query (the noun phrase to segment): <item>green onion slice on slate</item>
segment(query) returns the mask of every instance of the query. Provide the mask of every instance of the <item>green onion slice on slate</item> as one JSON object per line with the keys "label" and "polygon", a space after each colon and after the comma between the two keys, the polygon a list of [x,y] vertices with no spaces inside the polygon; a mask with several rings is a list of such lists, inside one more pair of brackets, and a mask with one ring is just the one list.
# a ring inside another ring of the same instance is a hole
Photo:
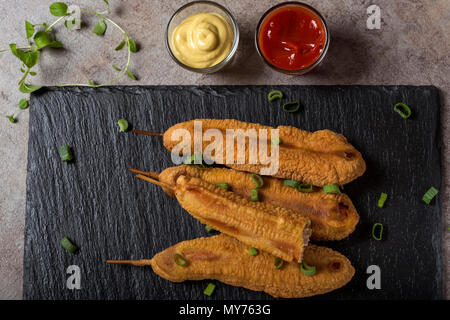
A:
{"label": "green onion slice on slate", "polygon": [[272,144],[275,145],[280,145],[282,144],[282,140],[279,138],[274,138],[276,139],[272,139]]}
{"label": "green onion slice on slate", "polygon": [[217,183],[216,186],[219,187],[228,191],[230,188],[229,184],[224,182],[225,183]]}
{"label": "green onion slice on slate", "polygon": [[287,186],[297,189],[299,187],[300,183],[294,180],[284,180],[284,185]]}
{"label": "green onion slice on slate", "polygon": [[249,250],[249,254],[252,256],[254,256],[258,255],[258,250],[255,248],[250,248]]}
{"label": "green onion slice on slate", "polygon": [[328,194],[336,194],[341,193],[340,190],[339,186],[336,184],[333,184],[329,185],[325,185],[323,188],[324,192]]}
{"label": "green onion slice on slate", "polygon": [[275,269],[279,269],[283,266],[284,262],[284,260],[278,257],[277,256],[274,260],[274,267]]}
{"label": "green onion slice on slate", "polygon": [[433,199],[438,193],[439,192],[436,188],[432,187],[424,194],[424,195],[422,199],[425,203],[430,204],[430,203]]}
{"label": "green onion slice on slate", "polygon": [[261,188],[264,184],[263,178],[260,176],[256,174],[252,174],[251,176],[256,186],[255,187],[256,189]]}
{"label": "green onion slice on slate", "polygon": [[210,296],[211,296],[214,291],[216,286],[214,284],[210,283],[209,283],[205,289],[204,292],[205,295]]}
{"label": "green onion slice on slate", "polygon": [[269,92],[268,96],[268,100],[271,102],[272,102],[277,99],[282,99],[283,97],[283,93],[281,91],[277,90],[272,90],[274,91]]}
{"label": "green onion slice on slate", "polygon": [[[383,224],[379,223],[375,223],[373,226],[372,231],[372,236],[375,240],[379,241],[382,240],[383,230]],[[377,227],[379,227],[379,232],[377,237],[376,232]]]}
{"label": "green onion slice on slate", "polygon": [[378,206],[379,208],[383,208],[386,201],[388,195],[385,193],[381,193],[381,195],[378,201]]}
{"label": "green onion slice on slate", "polygon": [[77,246],[70,241],[67,237],[64,237],[60,242],[61,244],[68,252],[73,254],[74,253],[78,250]]}
{"label": "green onion slice on slate", "polygon": [[207,233],[210,233],[215,230],[211,227],[207,225],[206,224],[205,229]]}
{"label": "green onion slice on slate", "polygon": [[178,254],[174,254],[174,262],[179,266],[186,266],[187,262],[187,260],[180,255]]}
{"label": "green onion slice on slate", "polygon": [[313,191],[313,187],[312,184],[305,184],[301,183],[303,184],[299,184],[297,188],[299,192],[306,193],[311,193]]}
{"label": "green onion slice on slate", "polygon": [[294,102],[290,102],[283,105],[282,108],[285,112],[292,113],[297,112],[300,108],[300,102],[296,101]]}
{"label": "green onion slice on slate", "polygon": [[66,162],[70,161],[74,158],[73,157],[70,147],[67,145],[63,145],[65,146],[60,146],[59,151],[60,156],[61,160],[61,161]]}
{"label": "green onion slice on slate", "polygon": [[118,119],[118,124],[120,128],[120,129],[122,132],[126,132],[128,129],[129,125],[128,121],[124,119],[120,119],[119,121]]}
{"label": "green onion slice on slate", "polygon": [[410,107],[403,103],[397,103],[394,107],[394,111],[398,113],[402,118],[407,119],[411,116],[412,113]]}
{"label": "green onion slice on slate", "polygon": [[316,272],[316,267],[314,266],[309,266],[304,260],[300,265],[300,269],[303,274],[307,276],[313,276]]}
{"label": "green onion slice on slate", "polygon": [[259,200],[258,190],[255,188],[256,189],[251,189],[250,192],[250,197],[251,201],[256,202],[260,201]]}

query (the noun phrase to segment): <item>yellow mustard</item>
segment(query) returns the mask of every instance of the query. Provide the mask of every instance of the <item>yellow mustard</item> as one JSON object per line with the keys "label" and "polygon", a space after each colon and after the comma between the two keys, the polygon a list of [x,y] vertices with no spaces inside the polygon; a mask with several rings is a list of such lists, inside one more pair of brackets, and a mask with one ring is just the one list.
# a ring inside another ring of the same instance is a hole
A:
{"label": "yellow mustard", "polygon": [[179,25],[174,30],[171,37],[171,46],[173,54],[182,62],[186,65],[195,68],[205,68],[214,66],[224,60],[230,52],[234,41],[234,33],[227,21],[220,15],[216,13],[197,13],[188,17]]}

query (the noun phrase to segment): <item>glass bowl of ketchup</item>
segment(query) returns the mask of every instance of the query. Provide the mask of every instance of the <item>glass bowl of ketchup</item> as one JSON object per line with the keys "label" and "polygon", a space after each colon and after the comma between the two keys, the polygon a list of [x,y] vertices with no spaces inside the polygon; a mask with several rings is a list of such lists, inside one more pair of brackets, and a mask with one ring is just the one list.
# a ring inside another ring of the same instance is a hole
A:
{"label": "glass bowl of ketchup", "polygon": [[285,2],[277,5],[268,10],[261,18],[256,29],[255,39],[257,51],[263,60],[273,69],[284,74],[297,75],[305,74],[315,68],[324,58],[327,52],[330,41],[330,35],[325,20],[320,13],[309,5],[299,2]]}

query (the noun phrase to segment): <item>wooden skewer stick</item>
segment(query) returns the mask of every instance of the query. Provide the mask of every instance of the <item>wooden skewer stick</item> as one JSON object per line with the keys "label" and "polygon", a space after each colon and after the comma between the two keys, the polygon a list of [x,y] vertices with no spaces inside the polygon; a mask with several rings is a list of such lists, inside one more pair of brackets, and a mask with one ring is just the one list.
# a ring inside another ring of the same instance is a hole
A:
{"label": "wooden skewer stick", "polygon": [[132,168],[130,168],[130,171],[134,173],[144,175],[155,179],[159,179],[159,174],[156,172],[151,172],[143,171]]}
{"label": "wooden skewer stick", "polygon": [[161,136],[161,137],[165,135],[162,133],[153,132],[138,130],[132,130],[133,133],[145,135],[152,136]]}
{"label": "wooden skewer stick", "polygon": [[159,186],[163,188],[165,188],[169,189],[173,191],[175,190],[175,186],[170,185],[166,183],[158,181],[147,176],[140,174],[136,175],[136,177],[140,179],[141,179]]}
{"label": "wooden skewer stick", "polygon": [[145,259],[141,259],[143,260],[107,260],[106,263],[109,264],[123,264],[136,266],[140,267],[147,266],[151,266],[151,260]]}

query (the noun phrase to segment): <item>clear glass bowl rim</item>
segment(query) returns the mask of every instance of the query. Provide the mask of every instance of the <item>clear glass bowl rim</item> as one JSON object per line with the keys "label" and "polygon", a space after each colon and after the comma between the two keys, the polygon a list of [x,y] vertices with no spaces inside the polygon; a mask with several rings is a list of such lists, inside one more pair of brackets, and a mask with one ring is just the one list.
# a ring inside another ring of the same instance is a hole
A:
{"label": "clear glass bowl rim", "polygon": [[[304,74],[310,71],[320,64],[326,55],[329,47],[330,41],[330,35],[328,27],[326,21],[319,11],[313,7],[305,3],[296,1],[289,1],[280,3],[272,7],[265,12],[260,19],[257,25],[255,33],[255,44],[257,51],[259,55],[266,64],[273,69],[281,73],[288,74],[296,75],[300,74]],[[326,34],[326,39],[323,52],[317,59],[314,63],[307,67],[302,69],[292,70],[288,70],[280,68],[276,66],[266,59],[260,48],[259,43],[259,33],[261,26],[265,19],[270,13],[279,8],[287,5],[296,5],[307,8],[317,15],[321,20],[324,26]]]}
{"label": "clear glass bowl rim", "polygon": [[[204,0],[198,1],[193,1],[186,4],[177,9],[170,19],[167,25],[165,35],[166,41],[166,47],[171,57],[177,64],[186,69],[193,72],[206,73],[211,73],[221,69],[223,67],[232,59],[238,48],[239,40],[240,35],[238,25],[234,17],[229,10],[220,4],[212,1]],[[232,47],[230,52],[224,60],[217,64],[213,66],[206,68],[194,68],[186,65],[177,58],[173,53],[170,47],[169,32],[169,28],[172,22],[177,15],[187,8],[198,4],[205,4],[214,6],[225,12],[228,17],[232,22],[232,26],[234,33],[234,39]]]}

